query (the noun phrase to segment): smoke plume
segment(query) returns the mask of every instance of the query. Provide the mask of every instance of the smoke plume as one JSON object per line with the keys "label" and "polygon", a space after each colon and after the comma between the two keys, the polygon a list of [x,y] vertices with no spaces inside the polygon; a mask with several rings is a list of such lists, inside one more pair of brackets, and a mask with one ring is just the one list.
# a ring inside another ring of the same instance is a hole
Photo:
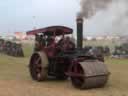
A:
{"label": "smoke plume", "polygon": [[[127,7],[128,3],[128,0],[81,0],[81,13],[84,18],[88,19],[85,26],[85,33],[94,33],[92,34],[98,35],[96,34],[105,35],[119,35],[123,36],[128,35],[128,5]],[[88,34],[84,34],[86,35]]]}
{"label": "smoke plume", "polygon": [[92,16],[98,11],[103,9],[107,7],[108,3],[112,2],[110,1],[112,0],[82,0],[81,3],[81,14],[86,18],[88,18]]}

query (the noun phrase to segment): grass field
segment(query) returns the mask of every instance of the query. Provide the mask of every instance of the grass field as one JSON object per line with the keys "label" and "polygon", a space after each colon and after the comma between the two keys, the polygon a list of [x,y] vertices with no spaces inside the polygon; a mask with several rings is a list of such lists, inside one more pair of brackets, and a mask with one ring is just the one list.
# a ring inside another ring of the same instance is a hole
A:
{"label": "grass field", "polygon": [[32,49],[30,49],[30,46],[24,48],[25,53],[25,57],[23,58],[16,58],[1,54],[0,55],[0,96],[128,96],[128,59],[116,59],[106,58],[106,63],[111,73],[110,78],[107,84],[104,88],[100,88],[88,90],[81,90],[77,89],[72,86],[70,81],[47,81],[39,83],[36,82],[30,79],[32,78],[29,76],[28,65],[30,56]]}

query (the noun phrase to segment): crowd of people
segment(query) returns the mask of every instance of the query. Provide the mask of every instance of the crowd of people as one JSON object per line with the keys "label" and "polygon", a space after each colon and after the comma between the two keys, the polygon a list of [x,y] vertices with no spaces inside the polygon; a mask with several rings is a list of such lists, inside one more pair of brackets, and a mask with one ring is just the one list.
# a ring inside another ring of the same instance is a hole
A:
{"label": "crowd of people", "polygon": [[20,57],[24,57],[24,54],[21,44],[15,43],[16,42],[6,41],[2,39],[0,39],[0,53],[3,53],[11,56]]}

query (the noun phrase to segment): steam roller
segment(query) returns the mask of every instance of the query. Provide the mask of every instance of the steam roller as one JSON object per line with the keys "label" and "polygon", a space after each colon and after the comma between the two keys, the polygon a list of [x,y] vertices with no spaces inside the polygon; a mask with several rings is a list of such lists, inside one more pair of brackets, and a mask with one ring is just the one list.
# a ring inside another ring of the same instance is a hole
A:
{"label": "steam roller", "polygon": [[[27,32],[28,35],[32,35],[34,34],[36,36],[35,41],[35,48],[30,60],[29,64],[29,68],[30,74],[33,80],[38,81],[44,81],[48,79],[50,75],[50,77],[55,77],[56,79],[63,80],[70,78],[71,81],[73,86],[80,89],[84,89],[97,88],[102,87],[107,83],[109,75],[110,74],[105,63],[104,62],[104,57],[100,56],[100,57],[93,55],[87,53],[85,49],[84,51],[82,40],[83,42],[83,19],[79,17],[77,19],[77,45],[68,37],[67,39],[66,37],[67,35],[71,35],[73,32],[73,30],[71,28],[63,26],[52,26],[40,29],[38,29]],[[57,37],[62,38],[56,42],[57,41],[55,41]],[[39,35],[37,34],[40,33]]]}

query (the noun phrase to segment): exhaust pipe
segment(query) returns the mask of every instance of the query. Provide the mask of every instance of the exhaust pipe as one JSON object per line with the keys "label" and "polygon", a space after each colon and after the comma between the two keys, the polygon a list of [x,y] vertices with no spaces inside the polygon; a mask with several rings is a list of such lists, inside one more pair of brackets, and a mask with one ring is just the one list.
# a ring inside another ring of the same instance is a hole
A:
{"label": "exhaust pipe", "polygon": [[82,17],[81,16],[77,16],[76,23],[77,21],[77,47],[78,49],[82,49],[83,47],[83,23],[84,21]]}

